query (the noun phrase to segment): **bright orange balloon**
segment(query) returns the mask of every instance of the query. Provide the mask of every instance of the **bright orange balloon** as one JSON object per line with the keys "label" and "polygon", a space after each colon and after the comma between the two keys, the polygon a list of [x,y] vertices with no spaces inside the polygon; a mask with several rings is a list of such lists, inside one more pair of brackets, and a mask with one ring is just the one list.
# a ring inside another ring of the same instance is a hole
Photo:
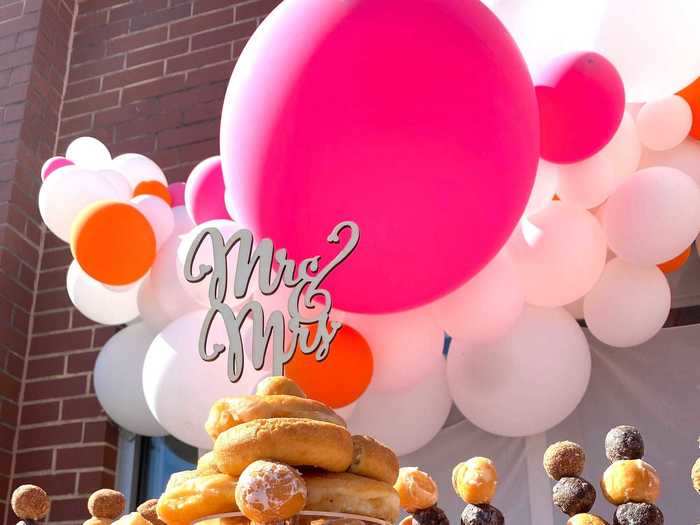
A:
{"label": "bright orange balloon", "polygon": [[691,253],[691,247],[688,247],[686,250],[676,257],[670,260],[656,266],[666,274],[674,272],[681,268],[687,261]]}
{"label": "bright orange balloon", "polygon": [[700,77],[677,94],[685,99],[690,106],[692,111],[693,119],[691,130],[689,134],[692,137],[696,139],[700,139]]}
{"label": "bright orange balloon", "polygon": [[154,262],[156,254],[156,244],[155,235],[151,226],[143,214],[133,206],[127,203],[108,201],[99,201],[83,210],[73,224],[71,234],[71,251],[82,269],[93,278],[105,284],[117,286],[133,283],[146,274]]}
{"label": "bright orange balloon", "polygon": [[153,195],[161,198],[170,206],[172,206],[172,199],[167,187],[159,181],[141,181],[135,188],[132,195],[135,197],[139,195]]}
{"label": "bright orange balloon", "polygon": [[[316,354],[303,354],[298,346],[293,357],[284,367],[284,375],[297,382],[309,398],[318,400],[333,408],[341,408],[355,401],[364,393],[370,382],[373,372],[373,358],[368,343],[361,334],[348,325],[343,325],[332,342],[326,359],[320,362],[316,361]],[[317,328],[313,324],[310,328],[308,341],[313,342]]]}

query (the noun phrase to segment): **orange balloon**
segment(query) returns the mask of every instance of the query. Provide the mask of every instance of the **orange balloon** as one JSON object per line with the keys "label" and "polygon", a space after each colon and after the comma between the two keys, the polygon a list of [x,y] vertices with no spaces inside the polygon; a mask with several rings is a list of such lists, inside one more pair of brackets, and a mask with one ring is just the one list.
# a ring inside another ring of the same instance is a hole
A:
{"label": "orange balloon", "polygon": [[145,216],[133,206],[127,203],[108,201],[100,201],[84,209],[73,223],[71,234],[71,251],[82,269],[93,278],[105,284],[117,286],[133,283],[146,274],[154,262],[156,254],[156,239],[152,228]]}
{"label": "orange balloon", "polygon": [[135,197],[139,195],[153,195],[161,198],[170,206],[172,206],[172,199],[167,187],[159,181],[141,181],[135,188],[132,195]]}
{"label": "orange balloon", "polygon": [[656,266],[666,274],[674,272],[681,268],[686,262],[691,254],[691,247],[688,247],[686,250],[676,257],[672,259]]}
{"label": "orange balloon", "polygon": [[[343,325],[331,344],[326,359],[320,362],[316,361],[316,353],[304,354],[298,346],[292,358],[284,367],[284,375],[297,382],[309,398],[318,400],[333,408],[341,408],[355,401],[364,393],[370,382],[373,372],[373,358],[368,343],[361,334],[348,325]],[[308,342],[313,342],[317,329],[316,325],[311,325],[309,332]]]}
{"label": "orange balloon", "polygon": [[700,77],[677,94],[685,99],[690,106],[692,111],[693,119],[691,130],[689,134],[692,137],[696,139],[700,139]]}

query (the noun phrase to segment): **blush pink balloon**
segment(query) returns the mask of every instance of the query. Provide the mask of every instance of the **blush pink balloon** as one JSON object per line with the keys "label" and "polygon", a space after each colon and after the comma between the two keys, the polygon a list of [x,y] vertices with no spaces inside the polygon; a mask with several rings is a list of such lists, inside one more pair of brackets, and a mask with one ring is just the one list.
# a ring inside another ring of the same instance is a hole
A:
{"label": "blush pink balloon", "polygon": [[224,183],[220,157],[216,156],[202,161],[193,169],[186,182],[184,198],[187,211],[193,221],[197,224],[219,219],[231,219],[226,209],[224,195]]}
{"label": "blush pink balloon", "polygon": [[625,95],[623,81],[615,68],[605,57],[593,52],[579,52],[562,56],[545,69],[535,83],[540,113],[541,137],[541,156],[548,161],[558,163],[569,163],[581,161],[600,151],[613,137],[623,117],[625,106]]}
{"label": "blush pink balloon", "polygon": [[186,185],[183,181],[169,184],[168,187],[168,191],[171,198],[171,207],[176,207],[185,205],[185,189]]}
{"label": "blush pink balloon", "polygon": [[51,158],[44,162],[41,169],[41,176],[42,180],[46,180],[47,177],[60,168],[73,165],[75,163],[61,156],[57,156]]}
{"label": "blush pink balloon", "polygon": [[222,115],[221,150],[227,191],[239,220],[259,237],[269,237],[296,260],[321,254],[323,265],[338,253],[339,247],[325,242],[336,224],[350,219],[358,224],[362,235],[356,251],[323,282],[338,308],[352,312],[375,313],[399,311],[425,304],[453,290],[478,273],[501,248],[521,216],[531,190],[539,156],[537,106],[530,76],[516,45],[497,18],[478,1],[450,0],[412,0],[408,9],[405,0],[285,0],[263,22],[245,48],[229,84]]}

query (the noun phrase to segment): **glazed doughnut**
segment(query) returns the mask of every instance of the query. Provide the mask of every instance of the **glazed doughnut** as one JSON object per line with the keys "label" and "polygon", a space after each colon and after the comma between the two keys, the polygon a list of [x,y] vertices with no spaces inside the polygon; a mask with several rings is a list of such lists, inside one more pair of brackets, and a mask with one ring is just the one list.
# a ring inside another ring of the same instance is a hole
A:
{"label": "glazed doughnut", "polygon": [[302,419],[279,418],[254,420],[234,427],[220,434],[214,445],[214,452],[219,470],[229,475],[238,476],[250,464],[259,459],[278,461],[289,465],[317,467],[332,472],[345,472],[351,464],[353,455],[353,445],[351,436],[345,428],[331,423]]}
{"label": "glazed doughnut", "polygon": [[608,501],[614,505],[621,505],[625,503],[655,503],[660,493],[660,480],[656,471],[652,466],[640,459],[634,460],[620,460],[613,463],[606,469],[601,480],[601,487],[604,495]]}
{"label": "glazed doughnut", "polygon": [[307,492],[306,485],[300,473],[294,468],[284,464],[259,460],[249,465],[242,473],[238,481],[235,492],[236,502],[242,513],[252,521],[258,523],[266,523],[284,520],[292,517],[304,508]]}
{"label": "glazed doughnut", "polygon": [[465,502],[473,505],[488,504],[494,495],[498,484],[498,477],[497,472],[493,463],[490,459],[482,457],[474,457],[455,466],[452,475],[452,484],[455,491]]}
{"label": "glazed doughnut", "polygon": [[353,446],[353,456],[352,463],[348,471],[355,474],[392,484],[396,481],[399,471],[399,462],[395,453],[390,449],[376,440],[368,436],[352,436]]}
{"label": "glazed doughnut", "polygon": [[345,427],[345,421],[332,410],[321,402],[289,395],[269,395],[265,396],[245,396],[219,399],[211,408],[205,427],[210,436],[215,439],[223,432],[238,425],[258,419],[285,418],[302,418],[331,423]]}
{"label": "glazed doughnut", "polygon": [[285,376],[272,376],[264,379],[258,383],[256,390],[256,395],[288,395],[303,398],[307,397],[305,393],[297,384],[297,383]]}
{"label": "glazed doughnut", "polygon": [[399,474],[394,486],[400,498],[400,506],[409,513],[412,513],[422,509],[428,509],[437,503],[438,497],[438,487],[428,474],[414,467],[404,467],[400,469]]}
{"label": "glazed doughnut", "polygon": [[399,505],[399,496],[390,484],[348,473],[332,473],[313,472],[304,474],[307,487],[307,496],[306,511],[339,512],[373,517],[393,523],[398,519],[400,510]]}
{"label": "glazed doughnut", "polygon": [[698,494],[700,494],[700,458],[698,458],[694,464],[691,470],[691,478],[693,487]]}
{"label": "glazed doughnut", "polygon": [[196,472],[197,476],[216,474],[220,472],[216,464],[216,460],[213,451],[211,451],[204,454],[199,458],[197,463]]}
{"label": "glazed doughnut", "polygon": [[198,519],[215,514],[238,511],[235,499],[236,478],[223,474],[215,474],[210,476],[197,477],[185,481],[174,487],[166,489],[165,493],[159,498],[156,508],[158,517],[168,525],[188,525]]}
{"label": "glazed doughnut", "polygon": [[189,471],[174,472],[170,477],[165,490],[169,491],[182,484],[199,476],[196,470],[187,470]]}

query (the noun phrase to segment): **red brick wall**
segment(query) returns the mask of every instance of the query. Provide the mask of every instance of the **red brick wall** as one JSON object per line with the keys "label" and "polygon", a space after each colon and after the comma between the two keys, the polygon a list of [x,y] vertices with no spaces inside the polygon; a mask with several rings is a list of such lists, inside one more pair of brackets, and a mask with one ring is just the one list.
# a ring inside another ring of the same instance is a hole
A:
{"label": "red brick wall", "polygon": [[7,504],[13,469],[24,461],[24,456],[16,456],[14,452],[23,435],[19,429],[30,415],[22,409],[21,399],[25,392],[23,380],[27,367],[27,354],[38,262],[41,257],[42,227],[36,202],[40,179],[37,175],[44,159],[54,151],[67,62],[70,33],[73,20],[73,0],[0,0],[0,519],[7,521]]}
{"label": "red brick wall", "polygon": [[[66,88],[60,120],[57,154],[62,154],[72,138],[87,134],[101,139],[115,155],[127,152],[143,153],[157,161],[171,181],[184,180],[195,163],[218,152],[219,118],[225,90],[237,56],[261,20],[281,0],[80,0],[77,7]],[[115,483],[117,432],[97,403],[90,377],[98,349],[114,332],[114,328],[96,326],[73,309],[65,289],[65,276],[71,257],[67,246],[47,232],[42,247],[35,201],[38,165],[34,164],[28,172],[33,190],[26,200],[24,214],[32,225],[31,261],[22,274],[16,269],[15,280],[22,284],[21,307],[0,301],[0,322],[10,318],[21,325],[7,366],[1,364],[8,359],[0,345],[0,373],[12,378],[0,393],[0,474],[8,463],[20,409],[12,486],[32,480],[51,492],[53,505],[49,522],[80,523],[87,518],[86,499],[94,489]],[[0,137],[0,162],[16,157],[14,152],[5,153]],[[9,266],[0,250],[0,281]],[[6,493],[7,477],[0,476],[0,499]],[[52,155],[52,144],[41,152],[42,160]],[[60,75],[51,81],[52,87],[62,86]],[[8,0],[0,0],[0,20]],[[46,127],[55,131],[56,116]],[[0,54],[3,50],[2,29],[0,24]],[[41,4],[41,0],[25,0],[27,4]],[[59,0],[44,0],[45,4],[55,5]],[[33,290],[36,306],[31,317]],[[0,106],[3,75],[0,71]],[[15,519],[9,512],[6,522]],[[24,96],[16,95],[20,105]]]}

